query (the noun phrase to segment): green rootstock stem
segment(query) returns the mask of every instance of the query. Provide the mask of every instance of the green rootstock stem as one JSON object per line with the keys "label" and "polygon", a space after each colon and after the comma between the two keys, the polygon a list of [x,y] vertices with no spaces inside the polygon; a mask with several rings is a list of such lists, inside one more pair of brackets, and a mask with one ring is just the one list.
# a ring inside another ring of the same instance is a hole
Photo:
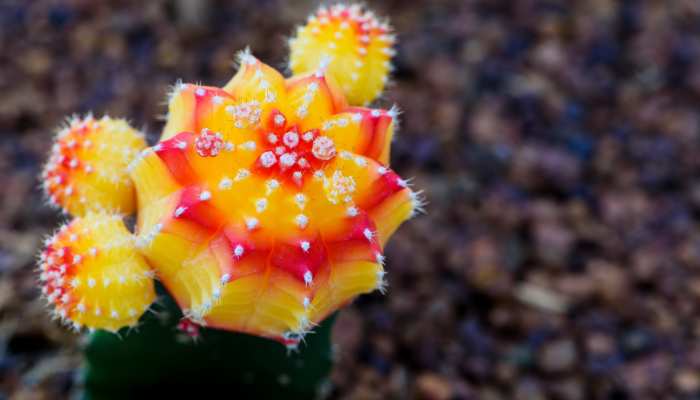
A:
{"label": "green rootstock stem", "polygon": [[100,330],[91,334],[86,348],[83,375],[85,389],[83,398],[93,400],[147,398],[203,398],[220,392],[219,398],[255,398],[314,399],[326,383],[332,364],[330,335],[335,316],[330,317],[307,336],[296,352],[289,353],[283,345],[273,341],[249,335],[204,328],[200,330],[201,336],[195,343],[176,328],[182,314],[171,298],[165,294],[156,312],[145,315],[137,331],[122,331],[119,336]]}

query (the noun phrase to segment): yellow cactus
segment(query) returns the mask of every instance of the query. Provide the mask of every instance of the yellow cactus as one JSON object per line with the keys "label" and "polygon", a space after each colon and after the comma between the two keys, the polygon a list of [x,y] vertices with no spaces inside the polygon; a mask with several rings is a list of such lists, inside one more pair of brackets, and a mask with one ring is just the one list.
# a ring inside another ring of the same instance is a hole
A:
{"label": "yellow cactus", "polygon": [[298,28],[295,37],[290,40],[290,65],[294,74],[303,74],[322,68],[327,69],[327,74],[339,83],[349,103],[353,105],[367,105],[381,94],[386,84],[391,66],[391,58],[394,54],[393,46],[394,38],[388,24],[378,21],[372,12],[363,9],[358,5],[349,6],[338,4],[329,8],[321,7],[316,14],[310,17],[306,25]]}
{"label": "yellow cactus", "polygon": [[89,213],[63,226],[47,241],[47,248],[41,253],[40,274],[43,295],[54,308],[55,316],[77,329],[82,327],[115,331],[125,326],[134,326],[139,318],[154,300],[155,294],[151,271],[143,258],[136,250],[133,237],[124,225],[120,217],[115,215]]}
{"label": "yellow cactus", "polygon": [[84,118],[72,118],[67,126],[59,131],[48,162],[45,167],[42,177],[44,191],[52,204],[61,207],[64,211],[76,216],[81,216],[91,211],[103,211],[126,213],[132,213],[135,209],[135,198],[134,189],[126,168],[129,163],[139,151],[146,147],[146,143],[142,135],[122,119],[112,119],[106,116],[98,120],[90,116]]}

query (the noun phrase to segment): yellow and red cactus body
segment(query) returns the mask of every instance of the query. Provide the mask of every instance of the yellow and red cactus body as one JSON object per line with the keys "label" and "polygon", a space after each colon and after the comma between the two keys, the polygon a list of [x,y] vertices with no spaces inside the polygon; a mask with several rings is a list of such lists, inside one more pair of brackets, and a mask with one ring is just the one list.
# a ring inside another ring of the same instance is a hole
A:
{"label": "yellow and red cactus body", "polygon": [[99,120],[89,116],[85,118],[73,118],[66,127],[59,131],[48,162],[42,176],[44,191],[52,204],[62,207],[64,211],[76,216],[81,216],[91,211],[104,211],[130,214],[136,209],[134,188],[127,171],[127,166],[137,153],[146,147],[146,143],[142,135],[123,120],[104,117]]}
{"label": "yellow and red cactus body", "polygon": [[155,299],[155,293],[151,270],[134,246],[134,238],[118,215],[88,213],[83,217],[79,217],[61,228],[48,240],[45,250],[41,253],[40,274],[43,295],[54,308],[55,315],[65,322],[70,323],[77,329],[83,327],[116,331],[123,327],[135,325],[140,317]]}
{"label": "yellow and red cactus body", "polygon": [[387,23],[379,22],[373,14],[358,5],[349,6],[338,4],[330,8],[322,7],[310,17],[306,25],[297,29],[296,36],[290,40],[290,65],[294,74],[303,74],[325,67],[329,76],[338,81],[349,103],[353,105],[367,105],[381,94],[386,84],[391,67],[391,58],[394,54],[393,44],[394,38]]}
{"label": "yellow and red cactus body", "polygon": [[321,70],[287,79],[248,53],[242,53],[239,73],[223,88],[178,84],[171,100],[168,119],[161,142],[143,152],[130,169],[138,197],[137,245],[190,320],[198,324],[273,338],[292,346],[315,324],[360,294],[384,287],[383,248],[391,234],[420,207],[420,200],[402,179],[387,166],[396,111],[350,107],[332,79]]}

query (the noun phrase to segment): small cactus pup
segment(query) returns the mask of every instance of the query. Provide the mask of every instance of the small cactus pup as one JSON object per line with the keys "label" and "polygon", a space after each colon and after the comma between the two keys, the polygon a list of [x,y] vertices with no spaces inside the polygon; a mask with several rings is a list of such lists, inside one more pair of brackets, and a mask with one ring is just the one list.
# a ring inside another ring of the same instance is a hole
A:
{"label": "small cactus pup", "polygon": [[78,217],[62,227],[47,241],[45,250],[40,254],[40,278],[43,296],[54,309],[54,316],[78,331],[83,327],[117,332],[121,327],[133,327],[155,299],[155,293],[151,269],[136,249],[133,236],[125,227],[120,216],[100,213],[89,213],[82,217]]}
{"label": "small cactus pup", "polygon": [[240,54],[240,71],[222,88],[184,84],[177,85],[171,98],[168,119],[161,141],[141,154],[130,167],[138,198],[137,244],[147,260],[189,319],[205,326],[257,335],[277,340],[292,348],[318,323],[358,295],[385,287],[383,246],[400,224],[421,208],[420,198],[388,165],[391,139],[398,114],[395,109],[385,110],[349,106],[334,80],[322,69],[285,79],[281,74],[246,51]]}
{"label": "small cactus pup", "polygon": [[[42,177],[47,197],[75,218],[48,240],[39,264],[42,290],[58,318],[78,329],[85,327],[98,330],[89,335],[83,372],[87,398],[129,398],[146,393],[181,396],[191,390],[199,396],[202,388],[266,398],[312,398],[327,377],[331,363],[330,329],[335,312],[362,294],[386,289],[384,246],[402,223],[423,209],[422,197],[389,166],[391,144],[398,117],[398,110],[365,107],[382,93],[390,67],[393,39],[388,26],[357,6],[337,6],[319,11],[291,42],[293,76],[286,77],[245,50],[239,54],[239,70],[223,87],[177,83],[169,97],[167,120],[159,141],[148,148],[141,134],[119,119],[74,118],[59,134]],[[134,233],[127,229],[122,217],[136,211]],[[138,334],[114,335],[120,328],[138,326]]]}
{"label": "small cactus pup", "polygon": [[88,116],[84,118],[72,117],[66,126],[59,131],[42,175],[43,188],[47,197],[52,204],[75,216],[81,216],[90,211],[104,211],[130,214],[136,209],[134,189],[126,168],[137,153],[146,147],[146,142],[142,134],[135,130],[124,120],[111,118],[106,116],[100,119]]}
{"label": "small cactus pup", "polygon": [[379,21],[371,11],[367,11],[358,5],[349,5],[338,4],[329,8],[321,6],[315,15],[310,16],[306,25],[298,28],[296,34],[290,41],[290,67],[294,74],[302,74],[314,71],[320,67],[326,67],[328,75],[338,82],[349,103],[353,105],[367,105],[381,94],[386,84],[391,67],[391,58],[396,51],[392,48],[395,40],[388,23]]}

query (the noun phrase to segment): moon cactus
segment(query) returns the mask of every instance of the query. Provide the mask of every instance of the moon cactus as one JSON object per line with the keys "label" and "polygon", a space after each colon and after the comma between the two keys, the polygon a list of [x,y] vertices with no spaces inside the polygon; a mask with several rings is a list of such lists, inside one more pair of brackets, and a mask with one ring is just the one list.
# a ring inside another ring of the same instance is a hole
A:
{"label": "moon cactus", "polygon": [[[153,297],[152,273],[175,299],[190,324],[252,334],[277,340],[292,348],[319,322],[360,294],[386,288],[383,247],[399,225],[422,208],[420,196],[389,167],[391,143],[398,116],[398,110],[362,107],[382,90],[392,50],[388,28],[356,7],[337,7],[317,13],[292,47],[292,77],[287,78],[246,51],[239,53],[239,70],[223,88],[177,83],[170,96],[167,120],[159,142],[144,149],[141,135],[116,120],[76,120],[59,137],[44,177],[50,195],[69,212],[78,216],[101,208],[127,214],[136,210],[135,233],[128,233],[119,217],[90,213],[72,222],[51,239],[41,261],[46,298],[56,305],[57,316],[76,325],[113,330],[134,324]],[[341,38],[330,58],[323,44],[313,44],[316,29],[323,38]],[[361,66],[346,68],[349,59],[360,60]],[[69,195],[67,185],[85,198]],[[101,273],[103,282],[91,282]],[[79,252],[77,263],[69,258]],[[96,306],[105,314],[94,315]]]}

